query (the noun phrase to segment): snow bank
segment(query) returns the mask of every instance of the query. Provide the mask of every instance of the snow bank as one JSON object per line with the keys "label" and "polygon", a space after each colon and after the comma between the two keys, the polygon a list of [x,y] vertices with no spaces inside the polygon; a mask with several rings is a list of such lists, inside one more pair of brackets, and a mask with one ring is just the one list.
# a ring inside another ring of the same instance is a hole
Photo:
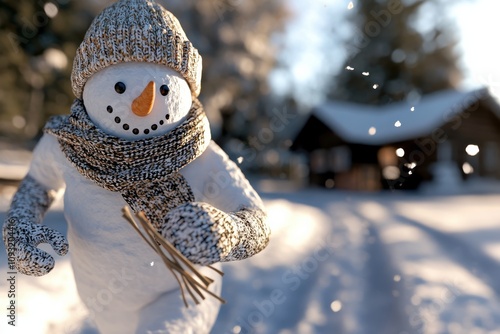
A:
{"label": "snow bank", "polygon": [[[224,264],[225,280],[222,295],[228,301],[222,308],[212,333],[270,333],[274,334],[303,333],[385,333],[500,333],[499,277],[500,273],[500,194],[447,196],[413,195],[395,193],[365,194],[317,190],[283,194],[264,194],[272,230],[271,243],[263,252],[248,260]],[[5,315],[0,323],[0,333],[96,333],[86,319],[87,313],[78,297],[68,257],[57,257],[56,268],[47,276],[39,278],[16,275],[18,327],[8,327]],[[0,305],[7,305],[7,261],[2,248],[0,259],[2,278],[0,282]],[[66,228],[60,203],[47,216],[47,224],[65,233]],[[9,197],[0,198],[0,212],[5,212]]]}

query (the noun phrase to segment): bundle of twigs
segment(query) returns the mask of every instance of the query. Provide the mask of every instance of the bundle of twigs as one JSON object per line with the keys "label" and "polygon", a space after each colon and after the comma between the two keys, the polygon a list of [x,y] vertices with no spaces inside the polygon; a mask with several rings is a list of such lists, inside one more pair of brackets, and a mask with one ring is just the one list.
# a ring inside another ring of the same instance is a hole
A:
{"label": "bundle of twigs", "polygon": [[[197,305],[200,301],[197,296],[203,300],[205,299],[204,293],[211,295],[222,303],[225,303],[225,300],[208,290],[209,285],[214,281],[210,278],[200,273],[193,264],[172,245],[161,236],[147,218],[143,212],[136,213],[136,216],[142,228],[140,228],[128,207],[122,209],[124,217],[155,252],[159,254],[166,266],[172,273],[179,284],[184,304],[188,307],[185,293],[185,289]],[[223,272],[211,266],[207,266],[222,276]]]}

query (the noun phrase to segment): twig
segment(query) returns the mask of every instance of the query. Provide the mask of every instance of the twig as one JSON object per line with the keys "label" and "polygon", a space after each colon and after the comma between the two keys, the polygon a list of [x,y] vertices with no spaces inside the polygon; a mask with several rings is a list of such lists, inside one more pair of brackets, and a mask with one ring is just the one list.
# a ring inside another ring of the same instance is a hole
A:
{"label": "twig", "polygon": [[138,233],[154,251],[158,253],[166,266],[171,272],[179,284],[183,301],[186,307],[188,307],[188,305],[183,288],[181,282],[177,276],[172,265],[172,261],[158,248],[154,240],[152,244],[146,237],[145,237],[143,233],[138,227],[128,207],[123,207],[123,215],[126,220],[131,224]]}
{"label": "twig", "polygon": [[191,262],[175,248],[162,237],[151,224],[147,219],[142,212],[138,214],[139,220],[143,226],[143,227],[149,235],[151,239],[160,242],[174,259],[177,260],[176,257],[190,269],[194,275],[201,280],[204,285],[201,284],[192,277],[184,268],[180,267],[179,271],[183,276],[191,285],[187,286],[193,288],[198,294],[202,299],[205,299],[202,293],[198,288],[218,299],[221,303],[225,303],[225,300],[218,296],[214,294],[208,289],[209,285],[213,282],[213,280],[201,274]]}
{"label": "twig", "polygon": [[208,267],[219,274],[220,276],[224,276],[224,273],[218,269],[212,266],[213,265],[209,265],[206,267]]}
{"label": "twig", "polygon": [[210,281],[196,269],[192,263],[174,247],[168,242],[152,227],[150,223],[141,211],[138,215],[139,220],[144,228],[150,235],[154,239],[162,244],[165,248],[174,258],[178,258],[183,264],[187,266],[189,270],[199,278],[207,288],[210,283]]}
{"label": "twig", "polygon": [[[203,300],[205,299],[204,292],[219,300],[222,304],[226,301],[208,289],[209,285],[215,281],[211,278],[200,273],[196,267],[182,254],[172,245],[167,241],[158,232],[147,218],[142,211],[135,215],[138,219],[141,227],[141,229],[133,217],[129,207],[124,207],[122,211],[125,218],[146,242],[162,259],[164,263],[178,282],[180,288],[183,301],[186,307],[188,307],[184,287],[196,305],[200,303],[194,292]],[[223,272],[212,266],[207,266],[217,273],[222,276]],[[194,279],[195,276],[199,281]]]}

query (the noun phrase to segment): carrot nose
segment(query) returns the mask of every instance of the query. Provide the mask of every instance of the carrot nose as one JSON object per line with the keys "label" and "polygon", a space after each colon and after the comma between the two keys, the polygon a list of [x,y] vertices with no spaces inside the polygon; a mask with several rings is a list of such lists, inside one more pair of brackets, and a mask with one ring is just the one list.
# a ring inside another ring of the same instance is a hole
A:
{"label": "carrot nose", "polygon": [[132,109],[133,113],[139,116],[143,117],[148,115],[152,110],[155,98],[155,81],[150,81],[139,96],[132,102]]}

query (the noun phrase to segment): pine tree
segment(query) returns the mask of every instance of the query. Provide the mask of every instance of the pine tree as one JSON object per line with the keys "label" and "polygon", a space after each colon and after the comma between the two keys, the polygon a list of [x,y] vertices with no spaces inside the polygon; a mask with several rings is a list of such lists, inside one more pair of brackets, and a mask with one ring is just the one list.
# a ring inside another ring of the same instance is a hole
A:
{"label": "pine tree", "polygon": [[[283,0],[257,0],[253,1],[233,0],[157,0],[178,18],[192,43],[198,48],[203,58],[203,78],[201,99],[213,126],[222,123],[222,133],[246,139],[256,118],[265,115],[265,99],[268,94],[267,77],[274,64],[276,54],[271,42],[274,33],[282,28],[288,15]],[[73,97],[70,84],[71,65],[75,52],[94,16],[115,1],[59,0],[4,0],[0,6],[0,126],[0,135],[32,137],[37,134],[50,115],[68,113]],[[56,7],[57,15],[50,17]]]}
{"label": "pine tree", "polygon": [[238,137],[245,142],[251,133],[256,131],[257,120],[267,117],[266,113],[267,97],[269,96],[268,75],[275,65],[277,51],[272,42],[273,35],[283,28],[288,16],[287,8],[283,0],[256,0],[252,1],[236,0],[195,0],[173,1],[160,0],[179,19],[192,42],[199,50],[203,58],[203,78],[200,98],[212,124],[222,123],[221,139]]}
{"label": "pine tree", "polygon": [[71,68],[71,61],[88,25],[92,18],[89,12],[80,6],[80,3],[66,0],[55,0],[51,2],[24,0],[3,0],[0,9],[0,82],[0,134],[13,136],[17,139],[31,139],[38,133],[48,117],[56,114],[67,113],[73,98],[69,79]]}
{"label": "pine tree", "polygon": [[374,1],[370,0],[358,0],[354,6],[351,20],[354,26],[354,37],[345,44],[350,54],[345,61],[344,68],[335,79],[336,84],[330,95],[331,98],[367,104],[382,104],[407,98],[411,99],[427,93],[450,88],[456,88],[461,78],[460,70],[457,64],[458,57],[455,50],[456,40],[446,25],[450,22],[434,22],[429,18],[425,24],[434,24],[426,31],[421,31],[417,23],[420,14],[428,14],[422,9],[429,9],[428,5],[441,6],[437,0],[415,0],[408,5],[409,1],[391,0]]}

